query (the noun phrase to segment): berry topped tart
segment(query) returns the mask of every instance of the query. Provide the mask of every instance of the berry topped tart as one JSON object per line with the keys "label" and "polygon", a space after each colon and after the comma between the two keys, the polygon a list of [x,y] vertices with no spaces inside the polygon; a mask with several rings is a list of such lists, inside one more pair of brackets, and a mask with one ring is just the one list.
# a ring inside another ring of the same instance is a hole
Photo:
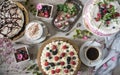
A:
{"label": "berry topped tart", "polygon": [[120,30],[120,5],[117,0],[91,0],[93,1],[89,1],[87,2],[85,8],[84,6],[83,16],[84,20],[83,18],[85,24],[90,30],[91,31],[98,35],[105,36],[107,36],[117,32]]}
{"label": "berry topped tart", "polygon": [[44,74],[45,75],[64,75],[62,74],[67,75],[76,75],[77,72],[80,66],[80,59],[78,57],[78,52],[79,50],[73,42],[71,42],[71,40],[65,38],[59,37],[55,38],[53,38],[44,43],[40,49],[38,54],[37,61],[38,59],[38,63],[40,70],[42,70]]}
{"label": "berry topped tart", "polygon": [[11,39],[16,39],[20,37],[22,35],[25,28],[25,25],[28,21],[27,11],[25,10],[24,6],[17,2],[14,2],[10,0],[6,0],[0,3],[0,38],[7,37]]}

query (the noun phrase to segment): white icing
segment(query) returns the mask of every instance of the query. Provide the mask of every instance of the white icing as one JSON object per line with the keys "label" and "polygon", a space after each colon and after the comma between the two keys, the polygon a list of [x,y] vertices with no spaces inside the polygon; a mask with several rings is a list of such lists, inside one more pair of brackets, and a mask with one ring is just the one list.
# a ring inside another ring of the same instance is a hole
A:
{"label": "white icing", "polygon": [[[99,12],[98,5],[95,3],[98,3],[98,1],[103,1],[101,0],[94,0],[91,4],[90,3],[86,9],[85,8],[85,13],[83,17],[83,19],[84,17],[87,22],[88,22],[88,26],[95,30],[104,34],[111,34],[116,32],[119,31],[120,27],[120,17],[117,18],[118,23],[113,21],[115,20],[113,19],[111,20],[109,26],[110,27],[106,27],[103,23],[101,23],[101,21],[96,22],[94,18],[96,17],[98,12]],[[111,5],[115,6],[116,11],[120,13],[120,6],[117,1],[113,1],[115,2],[110,2]],[[100,28],[98,28],[100,24],[101,24],[102,24]],[[115,27],[115,29],[112,28]]]}

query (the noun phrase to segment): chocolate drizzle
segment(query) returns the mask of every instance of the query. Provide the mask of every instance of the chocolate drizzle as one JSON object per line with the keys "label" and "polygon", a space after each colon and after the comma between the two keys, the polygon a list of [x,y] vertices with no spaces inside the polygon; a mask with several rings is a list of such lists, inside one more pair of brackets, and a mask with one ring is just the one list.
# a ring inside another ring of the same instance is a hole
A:
{"label": "chocolate drizzle", "polygon": [[[21,27],[20,23],[18,23],[18,21],[22,21],[22,16],[18,15],[20,14],[16,12],[20,9],[19,8],[17,5],[10,1],[5,1],[1,3],[0,6],[0,35],[4,36],[2,37],[6,37],[13,38],[14,37],[21,32],[24,28],[24,27],[23,28],[24,25],[23,23],[23,27],[22,25]],[[19,31],[13,36],[9,36],[12,31],[13,33],[14,29],[18,29]],[[3,33],[5,28],[7,28],[7,29],[6,33]]]}

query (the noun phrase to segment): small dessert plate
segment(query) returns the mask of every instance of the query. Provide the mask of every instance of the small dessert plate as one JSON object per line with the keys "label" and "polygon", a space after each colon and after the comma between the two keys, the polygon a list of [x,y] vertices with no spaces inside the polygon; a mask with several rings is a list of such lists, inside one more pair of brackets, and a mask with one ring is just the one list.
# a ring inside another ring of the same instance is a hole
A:
{"label": "small dessert plate", "polygon": [[99,60],[95,61],[88,61],[85,56],[85,51],[87,47],[88,49],[88,46],[99,47],[101,46],[99,43],[91,41],[88,41],[84,43],[81,47],[79,53],[80,58],[83,63],[88,66],[92,67],[97,65],[101,63],[102,61],[102,56]]}

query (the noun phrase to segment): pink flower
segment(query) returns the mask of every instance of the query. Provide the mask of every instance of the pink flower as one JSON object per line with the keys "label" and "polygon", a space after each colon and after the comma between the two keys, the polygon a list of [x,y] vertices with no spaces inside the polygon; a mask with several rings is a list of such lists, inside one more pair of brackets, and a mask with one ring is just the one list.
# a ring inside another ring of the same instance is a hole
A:
{"label": "pink flower", "polygon": [[89,38],[87,36],[83,36],[83,40],[87,40]]}
{"label": "pink flower", "polygon": [[17,54],[17,59],[22,60],[23,56],[22,54]]}
{"label": "pink flower", "polygon": [[112,61],[116,61],[117,60],[116,57],[112,57],[111,59]]}
{"label": "pink flower", "polygon": [[41,3],[37,4],[37,8],[36,6],[37,10],[41,10],[42,9],[42,5],[40,4]]}

